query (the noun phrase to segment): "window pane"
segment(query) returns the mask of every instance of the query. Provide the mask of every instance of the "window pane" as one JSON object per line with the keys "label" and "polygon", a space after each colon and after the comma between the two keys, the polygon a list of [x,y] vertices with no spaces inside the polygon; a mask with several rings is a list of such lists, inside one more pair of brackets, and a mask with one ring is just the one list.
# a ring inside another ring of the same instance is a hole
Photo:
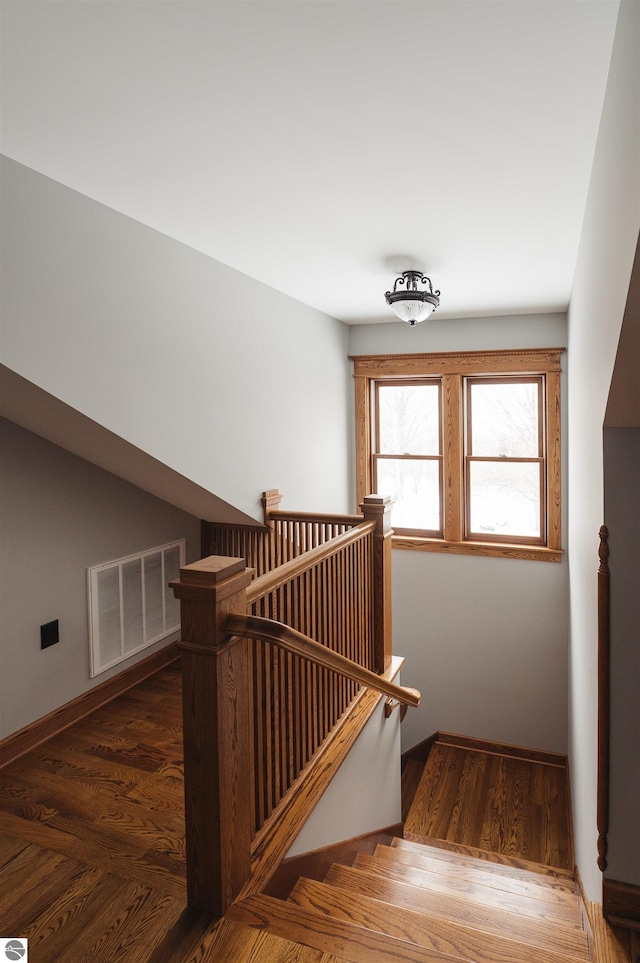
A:
{"label": "window pane", "polygon": [[393,496],[396,500],[392,508],[391,523],[394,528],[423,529],[436,532],[440,532],[440,505],[439,460],[421,461],[393,459],[377,459],[377,493]]}
{"label": "window pane", "polygon": [[481,462],[471,461],[469,465],[470,477],[470,534],[492,536],[498,539],[503,536],[541,537],[540,526],[541,476],[539,463]]}
{"label": "window pane", "polygon": [[484,457],[537,457],[542,454],[539,450],[539,439],[538,382],[522,383],[517,382],[492,384],[479,381],[470,384],[471,426],[471,436],[469,440],[469,454]]}
{"label": "window pane", "polygon": [[381,454],[439,455],[439,392],[438,385],[432,384],[410,385],[391,385],[380,385],[378,390],[379,444]]}

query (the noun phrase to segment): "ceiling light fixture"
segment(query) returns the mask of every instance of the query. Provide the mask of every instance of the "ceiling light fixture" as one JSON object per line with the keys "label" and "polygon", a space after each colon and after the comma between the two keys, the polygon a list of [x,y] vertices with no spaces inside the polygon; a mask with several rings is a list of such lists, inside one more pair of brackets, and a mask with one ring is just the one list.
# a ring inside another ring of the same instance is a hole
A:
{"label": "ceiling light fixture", "polygon": [[[409,270],[404,272],[396,280],[392,291],[387,291],[385,295],[386,300],[398,317],[412,326],[426,319],[440,304],[440,290],[433,291],[431,279],[420,271]],[[418,284],[428,285],[428,288],[419,288]]]}

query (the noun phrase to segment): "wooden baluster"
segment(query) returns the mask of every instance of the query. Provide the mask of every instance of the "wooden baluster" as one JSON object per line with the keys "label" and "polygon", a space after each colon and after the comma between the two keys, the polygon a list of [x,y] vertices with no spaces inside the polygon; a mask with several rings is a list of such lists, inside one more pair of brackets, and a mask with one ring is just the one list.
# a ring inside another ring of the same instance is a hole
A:
{"label": "wooden baluster", "polygon": [[254,575],[242,559],[211,556],[180,569],[180,578],[170,583],[181,604],[182,641],[185,813],[188,901],[191,908],[221,917],[231,904],[250,875],[251,815],[250,702],[247,641],[227,637],[222,628],[229,613],[246,613],[246,589]]}
{"label": "wooden baluster", "polygon": [[361,509],[367,521],[375,522],[377,528],[373,534],[373,577],[372,596],[374,608],[373,631],[374,664],[371,668],[377,673],[383,672],[390,666],[392,657],[391,588],[391,539],[392,533],[390,517],[393,498],[376,495],[367,495],[364,499]]}

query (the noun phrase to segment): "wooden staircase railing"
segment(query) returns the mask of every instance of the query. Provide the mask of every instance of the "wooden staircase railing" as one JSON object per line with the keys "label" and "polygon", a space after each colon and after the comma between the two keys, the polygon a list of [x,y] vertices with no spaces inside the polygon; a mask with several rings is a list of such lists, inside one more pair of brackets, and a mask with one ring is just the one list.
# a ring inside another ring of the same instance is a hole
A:
{"label": "wooden staircase railing", "polygon": [[407,705],[415,707],[419,705],[421,696],[419,690],[394,684],[320,644],[299,632],[273,620],[252,616],[230,615],[225,626],[230,635],[261,640],[269,642],[316,665],[321,666],[359,684],[364,685]]}
{"label": "wooden staircase railing", "polygon": [[[181,602],[182,629],[187,883],[189,906],[221,916],[238,896],[258,891],[275,870],[377,705],[381,691],[406,704],[417,704],[419,693],[390,684],[396,669],[391,650],[391,556],[390,499],[368,495],[363,504],[363,516],[337,517],[331,524],[326,516],[298,516],[303,528],[289,529],[286,541],[308,545],[317,536],[308,534],[310,525],[322,525],[319,544],[255,579],[244,559],[214,555],[182,568],[179,580],[170,583]],[[343,530],[335,537],[323,540],[330,524]]]}
{"label": "wooden staircase railing", "polygon": [[236,524],[203,521],[201,528],[201,552],[203,557],[214,555],[241,557],[245,559],[247,566],[254,569],[258,577],[315,548],[362,523],[364,515],[336,515],[283,511],[278,508],[283,495],[274,488],[263,493],[264,524],[240,526]]}

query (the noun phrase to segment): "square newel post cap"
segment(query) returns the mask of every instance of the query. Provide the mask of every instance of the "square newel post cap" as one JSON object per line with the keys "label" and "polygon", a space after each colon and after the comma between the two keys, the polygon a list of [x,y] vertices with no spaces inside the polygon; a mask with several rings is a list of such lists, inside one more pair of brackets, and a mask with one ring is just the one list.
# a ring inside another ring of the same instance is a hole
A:
{"label": "square newel post cap", "polygon": [[361,507],[361,512],[368,520],[375,521],[386,535],[391,529],[391,524],[390,520],[392,507],[395,501],[395,497],[373,494],[369,494],[364,497]]}
{"label": "square newel post cap", "polygon": [[214,595],[218,600],[249,586],[254,574],[254,570],[246,567],[245,559],[226,556],[210,556],[180,568],[180,578],[169,583],[177,598],[201,598]]}

